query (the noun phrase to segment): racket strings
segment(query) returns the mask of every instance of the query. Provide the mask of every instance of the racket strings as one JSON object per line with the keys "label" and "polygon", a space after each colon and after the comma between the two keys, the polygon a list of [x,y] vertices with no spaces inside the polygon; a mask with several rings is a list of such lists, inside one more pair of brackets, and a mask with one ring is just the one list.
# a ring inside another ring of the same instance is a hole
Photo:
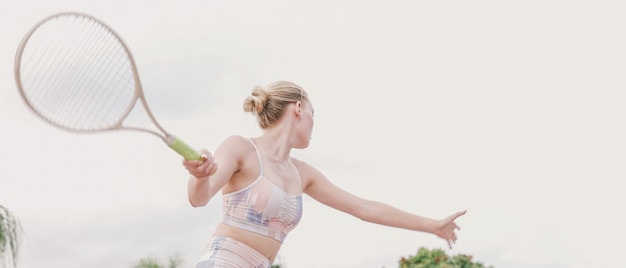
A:
{"label": "racket strings", "polygon": [[69,15],[45,22],[34,31],[23,51],[21,71],[22,89],[30,105],[46,119],[58,125],[75,130],[89,131],[116,127],[131,109],[136,99],[136,83],[133,63],[125,47],[113,32],[103,25],[94,20],[73,15]]}
{"label": "racket strings", "polygon": [[[85,99],[83,104],[85,109],[91,109],[95,112],[82,114],[82,117],[73,117],[74,121],[72,124],[76,124],[83,121],[96,122],[101,122],[107,119],[106,115],[117,114],[123,113],[123,110],[117,109],[115,113],[111,113],[117,106],[113,105],[109,105],[112,100],[112,96],[111,91],[98,90],[93,92],[85,91],[80,91],[80,95],[75,97],[78,99]],[[70,88],[78,87],[87,84],[97,84],[99,88],[103,89],[112,88],[123,88],[124,85],[118,82],[122,80],[116,75],[111,75],[112,73],[105,70],[96,70],[99,68],[86,68],[75,72],[75,78],[69,80],[75,82],[69,85]],[[120,49],[115,50],[110,46],[104,45],[93,47],[86,44],[85,48],[93,50],[85,50],[79,58],[83,58],[87,59],[91,55],[106,55],[112,59],[126,59],[125,55],[113,57],[110,52],[120,51]],[[93,58],[93,62],[94,66],[103,66],[112,70],[119,70],[124,66],[118,61],[108,62],[102,60],[105,58]],[[91,38],[87,40],[97,40],[93,44],[101,44],[108,39],[104,35],[97,38]],[[133,70],[126,70],[122,71],[127,73]],[[134,87],[131,83],[130,87]],[[111,83],[110,85],[104,83]],[[86,71],[90,71],[88,74]]]}
{"label": "racket strings", "polygon": [[[75,53],[68,55],[68,59],[67,62],[62,62],[64,68],[67,72],[64,77],[66,77],[65,81],[57,80],[60,82],[58,86],[63,86],[70,90],[78,90],[73,98],[83,100],[80,104],[86,107],[90,106],[92,101],[91,96],[100,93],[99,91],[90,92],[86,91],[80,91],[80,86],[84,85],[89,77],[84,74],[85,68],[78,68],[72,65],[83,66],[87,66],[90,59],[90,55],[95,54],[94,48],[101,40],[94,37],[96,31],[88,31],[89,36],[85,35],[83,39],[74,40],[72,43],[77,44],[80,49],[75,50]],[[60,102],[59,108],[68,107],[68,114],[76,114],[72,117],[67,117],[75,120],[71,124],[82,121],[81,119],[90,115],[88,114],[80,113],[83,111],[76,105],[70,105],[73,99],[65,98],[63,102]],[[80,24],[79,26],[87,26],[87,24]],[[84,31],[84,29],[79,29],[79,32]],[[61,57],[55,56],[62,59],[64,55],[61,55]],[[84,36],[76,35],[77,38]]]}
{"label": "racket strings", "polygon": [[[22,76],[26,82],[25,88],[31,97],[29,99],[32,103],[37,103],[36,108],[42,111],[49,111],[48,114],[52,114],[52,112],[59,112],[59,107],[67,107],[67,98],[63,98],[68,94],[57,94],[62,90],[70,90],[74,87],[68,84],[67,80],[72,81],[70,65],[65,62],[72,62],[76,64],[81,64],[75,60],[80,58],[79,53],[66,55],[70,44],[75,44],[79,35],[75,34],[77,30],[65,21],[56,20],[55,23],[66,23],[62,26],[49,23],[41,25],[38,30],[38,34],[31,37],[29,41],[30,48],[36,45],[38,51],[42,46],[45,50],[39,54],[35,52],[24,60],[27,67],[33,66],[31,70],[24,70]],[[60,27],[65,27],[65,31],[59,32],[54,36],[54,31],[53,26]],[[31,78],[26,76],[26,74],[38,74]],[[42,40],[47,40],[53,38],[53,41],[45,42]],[[29,62],[33,59],[37,59],[35,63]],[[43,90],[43,87],[48,87],[50,90]],[[66,88],[60,87],[67,84]],[[56,102],[54,106],[48,106]],[[43,39],[38,41],[37,37]],[[64,41],[61,45],[60,41]],[[82,26],[78,24],[76,26]]]}
{"label": "racket strings", "polygon": [[[51,90],[45,91],[38,101],[46,101],[46,104],[56,104],[50,108],[57,114],[62,114],[66,113],[67,117],[62,118],[75,119],[71,122],[67,123],[71,125],[81,121],[80,119],[87,115],[81,111],[77,105],[71,105],[74,99],[66,96],[76,93],[73,98],[83,100],[82,105],[89,105],[88,92],[84,91],[73,92],[80,86],[84,84],[87,77],[82,73],[84,69],[76,68],[76,66],[85,66],[89,55],[94,53],[89,51],[99,40],[93,38],[94,31],[88,32],[92,36],[84,36],[85,40],[80,40],[81,35],[75,33],[85,31],[84,27],[88,24],[80,24],[76,25],[63,25],[68,28],[69,38],[62,39],[63,43],[56,46],[56,53],[49,53],[49,57],[52,66],[57,66],[58,72],[50,84],[44,84],[40,86],[48,86]],[[83,49],[75,50],[73,54],[68,54],[68,50],[58,49],[61,48],[67,48],[72,44]],[[74,29],[70,32],[71,26],[82,26],[84,29]],[[63,90],[71,91],[65,94],[55,94]],[[46,73],[53,74],[51,71]],[[50,107],[47,105],[41,107]]]}
{"label": "racket strings", "polygon": [[[119,85],[119,81],[124,81],[117,75],[112,75],[111,70],[126,73],[132,72],[132,70],[122,69],[123,66],[128,66],[129,64],[123,48],[119,44],[115,38],[107,29],[103,29],[101,25],[95,24],[99,28],[93,31],[87,31],[93,36],[89,36],[85,39],[86,43],[81,47],[85,48],[82,54],[77,58],[86,59],[90,59],[94,62],[92,67],[81,69],[75,72],[76,76],[72,81],[77,82],[73,85],[68,86],[72,88],[87,84],[98,85],[98,89],[120,88],[124,88],[125,85]],[[79,113],[80,117],[73,116],[74,122],[70,123],[74,125],[80,122],[101,122],[107,119],[107,115],[122,114],[127,106],[122,107],[111,105],[112,97],[111,91],[98,90],[100,91],[80,91],[81,95],[75,97],[78,99],[84,99],[84,109],[90,109],[95,112],[89,113]],[[127,87],[133,88],[132,80],[126,79],[126,83],[131,82]],[[92,55],[102,55],[102,57],[92,57]],[[86,62],[81,62],[80,65],[86,65]],[[108,84],[118,82],[118,85]],[[109,45],[109,41],[115,41]]]}

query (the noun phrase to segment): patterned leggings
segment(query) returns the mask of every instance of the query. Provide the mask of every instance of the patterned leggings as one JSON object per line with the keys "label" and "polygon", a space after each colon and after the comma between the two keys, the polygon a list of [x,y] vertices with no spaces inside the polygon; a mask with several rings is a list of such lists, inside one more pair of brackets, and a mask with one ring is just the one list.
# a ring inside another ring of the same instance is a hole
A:
{"label": "patterned leggings", "polygon": [[223,236],[215,236],[209,243],[206,250],[194,268],[271,268],[271,263],[266,257],[256,250],[248,245],[231,238]]}

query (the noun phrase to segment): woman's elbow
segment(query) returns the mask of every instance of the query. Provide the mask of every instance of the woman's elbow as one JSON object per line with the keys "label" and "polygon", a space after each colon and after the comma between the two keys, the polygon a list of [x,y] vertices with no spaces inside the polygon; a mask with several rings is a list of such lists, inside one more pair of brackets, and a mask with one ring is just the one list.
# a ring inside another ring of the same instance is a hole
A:
{"label": "woman's elbow", "polygon": [[362,205],[362,206],[355,210],[354,211],[352,214],[354,216],[359,219],[363,221],[370,222],[373,220],[375,215],[373,215],[372,208],[370,205]]}
{"label": "woman's elbow", "polygon": [[201,201],[190,198],[188,200],[191,206],[194,207],[201,207],[205,206],[208,202],[208,200],[206,201]]}

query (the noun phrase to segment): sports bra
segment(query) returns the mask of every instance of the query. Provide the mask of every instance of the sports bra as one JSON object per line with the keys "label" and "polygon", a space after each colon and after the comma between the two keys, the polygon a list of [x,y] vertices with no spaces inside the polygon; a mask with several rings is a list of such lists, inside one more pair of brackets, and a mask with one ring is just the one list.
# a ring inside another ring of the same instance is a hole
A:
{"label": "sports bra", "polygon": [[253,141],[249,139],[257,154],[259,165],[260,174],[256,180],[244,188],[231,193],[223,194],[223,224],[253,232],[268,237],[272,238],[282,243],[289,232],[295,228],[301,219],[303,210],[302,203],[302,193],[295,195],[290,195],[263,175],[263,167],[260,153]]}

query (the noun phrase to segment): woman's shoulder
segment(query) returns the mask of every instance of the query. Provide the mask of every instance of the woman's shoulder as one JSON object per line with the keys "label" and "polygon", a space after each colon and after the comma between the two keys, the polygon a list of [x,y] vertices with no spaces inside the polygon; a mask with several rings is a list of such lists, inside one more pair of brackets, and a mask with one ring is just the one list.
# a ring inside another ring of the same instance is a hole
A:
{"label": "woman's shoulder", "polygon": [[248,138],[246,138],[240,135],[231,135],[224,139],[224,140],[221,145],[220,145],[218,150],[224,149],[229,151],[232,153],[244,153],[246,152],[254,149],[251,144]]}
{"label": "woman's shoulder", "polygon": [[290,157],[293,163],[297,166],[309,166],[309,164],[302,160],[292,156]]}
{"label": "woman's shoulder", "polygon": [[301,174],[303,173],[308,174],[312,172],[319,172],[315,167],[304,161],[300,159],[293,157],[291,157],[291,159],[294,164]]}
{"label": "woman's shoulder", "polygon": [[222,142],[225,143],[249,143],[248,138],[246,138],[242,136],[237,134],[233,134],[225,138],[226,139]]}
{"label": "woman's shoulder", "polygon": [[292,157],[291,156],[292,161],[298,170],[302,183],[304,189],[308,188],[316,182],[326,180],[325,176],[316,168],[312,165],[302,160]]}

